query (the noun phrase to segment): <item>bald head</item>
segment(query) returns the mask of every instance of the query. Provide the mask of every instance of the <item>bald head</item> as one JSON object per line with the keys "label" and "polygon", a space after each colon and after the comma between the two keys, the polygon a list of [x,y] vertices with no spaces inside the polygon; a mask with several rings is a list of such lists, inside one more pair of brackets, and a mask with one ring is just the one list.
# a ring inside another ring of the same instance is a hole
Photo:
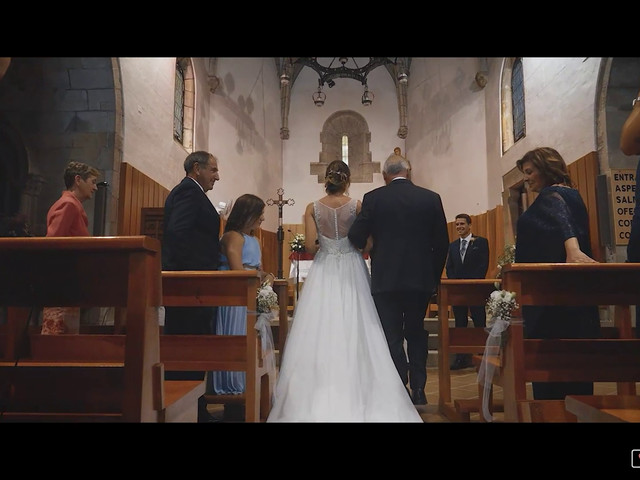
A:
{"label": "bald head", "polygon": [[388,157],[383,166],[383,178],[386,184],[390,183],[394,178],[399,177],[408,178],[408,174],[410,169],[410,165],[406,159],[400,155],[393,154]]}

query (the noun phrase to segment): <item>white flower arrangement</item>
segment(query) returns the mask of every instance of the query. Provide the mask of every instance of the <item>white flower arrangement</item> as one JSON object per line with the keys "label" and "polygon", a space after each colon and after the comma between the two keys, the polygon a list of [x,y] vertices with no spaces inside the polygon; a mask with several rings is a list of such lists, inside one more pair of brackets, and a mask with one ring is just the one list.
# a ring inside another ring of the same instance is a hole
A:
{"label": "white flower arrangement", "polygon": [[486,309],[487,313],[491,320],[489,321],[501,320],[506,322],[510,322],[512,311],[518,307],[516,300],[515,293],[504,290],[497,290],[492,292],[488,300],[487,299]]}
{"label": "white flower arrangement", "polygon": [[509,244],[505,245],[503,253],[498,257],[497,273],[496,275],[499,279],[501,276],[502,267],[507,264],[515,262],[515,254],[516,248],[515,244]]}
{"label": "white flower arrangement", "polygon": [[291,252],[304,252],[305,250],[305,235],[301,233],[297,233],[294,237],[289,243],[290,247]]}
{"label": "white flower arrangement", "polygon": [[270,284],[268,280],[266,280],[257,291],[257,313],[270,313],[274,310],[278,309],[278,297]]}
{"label": "white flower arrangement", "polygon": [[269,370],[275,369],[276,364],[275,360],[273,336],[271,325],[271,321],[277,317],[277,311],[279,307],[278,296],[273,289],[270,282],[274,279],[273,274],[268,274],[268,276],[263,282],[257,292],[256,302],[258,315],[256,319],[255,328],[260,339],[266,368]]}
{"label": "white flower arrangement", "polygon": [[498,357],[503,349],[508,336],[508,328],[511,323],[511,313],[519,306],[516,301],[516,297],[514,292],[503,290],[496,290],[491,293],[486,305],[486,311],[490,318],[487,329],[488,333],[484,353],[480,367],[478,371],[478,383],[484,385],[482,403],[482,413],[485,419],[489,422],[493,421],[493,417],[490,412],[488,407],[492,386],[492,379],[494,375],[495,367],[493,363],[487,359]]}

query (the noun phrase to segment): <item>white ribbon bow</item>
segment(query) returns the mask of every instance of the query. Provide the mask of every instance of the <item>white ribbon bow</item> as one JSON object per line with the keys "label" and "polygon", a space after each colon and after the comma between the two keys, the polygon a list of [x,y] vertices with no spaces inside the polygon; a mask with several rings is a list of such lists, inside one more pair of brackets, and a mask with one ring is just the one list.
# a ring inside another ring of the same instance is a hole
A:
{"label": "white ribbon bow", "polygon": [[255,327],[261,339],[261,345],[266,368],[269,370],[275,369],[275,355],[273,338],[271,326],[271,322],[275,317],[276,315],[274,311],[266,313],[258,313]]}
{"label": "white ribbon bow", "polygon": [[501,344],[502,333],[507,330],[510,324],[510,320],[505,320],[501,318],[494,318],[492,327],[486,329],[489,334],[486,341],[485,349],[480,367],[478,373],[478,384],[484,384],[482,403],[482,414],[487,422],[493,422],[493,417],[489,410],[488,406],[492,385],[492,381],[495,371],[495,362],[486,361],[490,357],[495,358],[499,357]]}

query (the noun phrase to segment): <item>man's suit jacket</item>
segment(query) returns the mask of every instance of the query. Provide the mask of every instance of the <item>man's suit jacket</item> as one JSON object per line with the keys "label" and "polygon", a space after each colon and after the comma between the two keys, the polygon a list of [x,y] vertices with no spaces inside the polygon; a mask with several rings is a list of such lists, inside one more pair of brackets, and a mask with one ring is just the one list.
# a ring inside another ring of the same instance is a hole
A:
{"label": "man's suit jacket", "polygon": [[446,270],[447,278],[452,279],[484,279],[487,273],[489,261],[489,249],[488,240],[484,237],[472,235],[470,243],[467,247],[463,264],[460,254],[460,247],[461,239],[459,238],[449,245],[449,251],[446,263]]}
{"label": "man's suit jacket", "polygon": [[185,177],[169,194],[165,202],[164,211],[162,249],[162,270],[217,270],[219,265],[220,247],[219,241],[220,227],[220,217],[212,203],[197,183],[189,177]]}
{"label": "man's suit jacket", "polygon": [[403,291],[423,292],[428,295],[435,293],[443,271],[449,242],[446,218],[439,193],[414,185],[411,181],[404,179],[397,179],[364,195],[360,212],[350,229],[348,235],[352,243],[359,248],[363,249],[370,234],[373,238],[373,247],[371,253],[371,288],[372,294]]}

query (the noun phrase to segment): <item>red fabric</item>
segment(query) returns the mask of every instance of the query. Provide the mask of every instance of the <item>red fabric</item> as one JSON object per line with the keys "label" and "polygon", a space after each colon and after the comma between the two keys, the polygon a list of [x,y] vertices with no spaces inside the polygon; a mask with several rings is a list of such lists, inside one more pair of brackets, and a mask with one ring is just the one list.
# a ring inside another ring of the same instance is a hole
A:
{"label": "red fabric", "polygon": [[65,190],[57,201],[50,208],[47,215],[47,237],[72,236],[89,236],[88,225],[88,217],[81,203],[72,192]]}

